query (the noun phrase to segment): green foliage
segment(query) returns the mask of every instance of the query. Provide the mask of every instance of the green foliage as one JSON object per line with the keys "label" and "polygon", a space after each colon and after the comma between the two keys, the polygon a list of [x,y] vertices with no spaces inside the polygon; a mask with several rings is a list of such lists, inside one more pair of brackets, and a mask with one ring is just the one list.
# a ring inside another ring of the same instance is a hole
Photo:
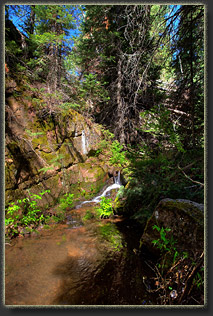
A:
{"label": "green foliage", "polygon": [[97,211],[101,218],[108,218],[113,214],[113,210],[112,199],[104,197],[102,197],[100,202],[100,206],[101,207],[97,208]]}
{"label": "green foliage", "polygon": [[60,103],[60,107],[62,110],[63,111],[66,113],[70,110],[69,109],[79,110],[81,107],[81,105],[77,103],[74,103],[66,102],[61,104]]}
{"label": "green foliage", "polygon": [[161,270],[161,274],[163,275],[167,273],[168,269],[174,265],[181,257],[181,261],[185,259],[189,256],[187,252],[182,252],[180,253],[177,249],[175,245],[177,242],[173,237],[171,234],[172,233],[170,228],[158,227],[160,226],[155,225],[152,227],[154,231],[156,229],[159,233],[159,237],[161,237],[157,239],[152,241],[155,247],[156,247],[160,250],[161,254],[160,261],[157,265]]}
{"label": "green foliage", "polygon": [[110,164],[115,165],[119,166],[117,167],[121,167],[126,163],[126,159],[125,152],[121,150],[123,150],[123,146],[116,140],[114,141],[113,141],[110,147],[110,150],[111,156],[109,160]]}
{"label": "green foliage", "polygon": [[[176,242],[171,234],[170,238],[167,233],[172,231],[170,230],[172,229],[168,228],[160,227],[156,225],[153,226],[153,230],[155,229],[159,232],[160,238],[157,239],[152,241],[152,242],[161,252],[162,257],[163,255],[163,261],[161,265],[160,265],[163,270],[165,268],[165,260],[169,261],[172,257],[172,264],[174,264],[177,258],[178,256],[179,258],[179,252],[178,252],[176,247],[175,246]],[[168,265],[168,261],[166,264],[167,265]]]}
{"label": "green foliage", "polygon": [[73,200],[74,194],[68,193],[67,192],[64,196],[59,199],[59,209],[63,211],[67,209],[68,207],[71,208],[73,207]]}
{"label": "green foliage", "polygon": [[31,137],[36,137],[42,135],[44,135],[44,132],[31,132],[30,130],[26,130],[27,134]]}
{"label": "green foliage", "polygon": [[121,185],[116,195],[116,199],[123,198],[125,193],[125,187],[122,185]]}
{"label": "green foliage", "polygon": [[107,92],[104,88],[104,84],[97,80],[97,74],[94,74],[90,73],[86,75],[85,75],[83,80],[79,88],[79,95],[83,100],[88,101],[88,99],[92,100],[92,102],[96,103],[103,102],[109,100],[109,98],[107,94]]}
{"label": "green foliage", "polygon": [[[142,155],[138,151],[129,153],[128,157],[130,161],[130,165],[128,167],[130,175],[129,187],[125,191],[126,200],[125,204],[126,211],[132,216],[144,222],[150,217],[159,201],[164,198],[170,198],[175,199],[182,198],[191,200],[199,203],[203,203],[204,195],[203,187],[192,182],[194,180],[204,182],[203,149],[197,150],[188,151],[183,153],[182,152],[170,151],[163,153],[147,156]],[[184,175],[178,167],[178,165],[182,166],[185,170],[186,174],[192,179],[192,181]]]}
{"label": "green foliage", "polygon": [[56,168],[60,168],[62,166],[62,162],[61,162],[64,157],[64,155],[62,154],[58,154],[57,156],[50,160],[50,165],[44,167],[40,169],[39,168],[39,172],[43,172],[44,174],[49,170],[54,170]]}
{"label": "green foliage", "polygon": [[89,220],[96,218],[95,217],[94,213],[92,211],[88,210],[87,209],[86,213],[83,218],[82,217],[83,222]]}
{"label": "green foliage", "polygon": [[74,194],[68,193],[67,193],[63,195],[63,196],[59,198],[59,201],[57,209],[57,213],[52,216],[54,222],[59,223],[63,221],[64,221],[65,217],[65,213],[68,208],[70,208],[69,209],[73,207],[73,200]]}
{"label": "green foliage", "polygon": [[54,170],[54,166],[47,166],[45,167],[44,167],[40,169],[39,168],[39,172],[43,172],[44,174],[48,171],[50,170]]}
{"label": "green foliage", "polygon": [[107,151],[108,153],[111,143],[112,143],[112,139],[115,137],[113,133],[112,133],[108,130],[102,127],[101,130],[103,137],[103,138],[98,145],[98,149],[96,151],[96,156]]}
{"label": "green foliage", "polygon": [[175,79],[177,87],[172,99],[176,104],[177,107],[188,114],[188,117],[184,116],[179,118],[179,134],[182,135],[185,148],[192,148],[196,146],[201,146],[203,142],[204,128],[202,124],[204,120],[204,70],[204,24],[204,5],[191,5],[187,6],[182,5],[178,11],[179,16],[178,31],[178,36],[174,37],[172,41],[172,53],[177,55],[170,63],[175,71]]}
{"label": "green foliage", "polygon": [[115,225],[116,224],[110,223],[106,223],[99,225],[99,232],[102,238],[107,241],[109,242],[109,246],[111,247],[113,251],[120,251],[123,247],[122,238],[119,231]]}
{"label": "green foliage", "polygon": [[204,286],[204,278],[202,274],[203,274],[204,268],[202,268],[201,267],[200,272],[197,272],[195,277],[193,279],[193,285],[196,285],[197,288],[200,289]]}
{"label": "green foliage", "polygon": [[41,210],[37,204],[38,204],[37,200],[41,200],[43,195],[50,192],[50,190],[46,190],[38,194],[29,194],[29,196],[23,199],[19,199],[16,203],[12,201],[6,209],[5,220],[6,231],[6,235],[13,237],[17,235],[22,232],[23,228],[27,229],[36,228],[40,224],[46,223],[49,219],[49,216],[44,216]]}
{"label": "green foliage", "polygon": [[171,147],[175,146],[178,151],[183,152],[185,151],[181,142],[181,138],[177,131],[176,130],[175,123],[173,123],[170,117],[171,115],[170,111],[165,107],[161,105],[160,107],[154,107],[150,110],[146,110],[146,111],[140,113],[141,116],[143,120],[143,127],[142,131],[150,134],[155,137],[159,141],[158,145],[160,149],[164,147],[163,142],[167,141],[168,145]]}
{"label": "green foliage", "polygon": [[117,141],[119,140],[113,140],[116,136],[108,130],[103,128],[102,129],[102,134],[104,138],[105,139],[102,139],[98,146],[98,148],[96,151],[96,155],[98,155],[101,153],[106,155],[109,160],[110,164],[120,168],[123,167],[128,164],[127,161],[126,155],[126,151],[124,151],[124,147]]}
{"label": "green foliage", "polygon": [[157,230],[159,234],[159,238],[151,242],[159,249],[161,254],[159,259],[153,270],[156,272],[158,282],[155,282],[156,289],[151,291],[154,291],[158,292],[159,297],[158,299],[162,301],[161,305],[172,304],[182,304],[183,298],[185,302],[190,302],[192,298],[196,297],[196,302],[203,301],[204,279],[203,253],[200,255],[191,253],[191,255],[187,252],[182,252],[178,251],[175,245],[176,243],[172,235],[171,229],[157,226],[159,225],[154,225],[152,230]]}

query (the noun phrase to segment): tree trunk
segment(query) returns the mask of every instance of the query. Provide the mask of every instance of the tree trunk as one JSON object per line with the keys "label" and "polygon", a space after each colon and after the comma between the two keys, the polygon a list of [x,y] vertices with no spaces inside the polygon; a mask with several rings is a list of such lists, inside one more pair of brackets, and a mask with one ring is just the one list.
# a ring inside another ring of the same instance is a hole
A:
{"label": "tree trunk", "polygon": [[30,19],[29,24],[29,33],[32,34],[34,33],[35,21],[35,10],[34,12],[35,5],[31,5]]}
{"label": "tree trunk", "polygon": [[119,138],[120,143],[123,144],[125,143],[124,123],[124,112],[122,98],[121,94],[122,88],[122,60],[120,56],[118,63],[118,70],[117,85],[117,89],[116,93],[117,99],[117,116],[118,114],[117,121],[117,127]]}
{"label": "tree trunk", "polygon": [[194,94],[194,90],[193,75],[194,77],[193,68],[193,31],[192,12],[191,10],[190,17],[190,101],[191,117],[191,121],[192,139],[192,144],[194,148],[195,146],[195,130],[194,117],[195,113]]}

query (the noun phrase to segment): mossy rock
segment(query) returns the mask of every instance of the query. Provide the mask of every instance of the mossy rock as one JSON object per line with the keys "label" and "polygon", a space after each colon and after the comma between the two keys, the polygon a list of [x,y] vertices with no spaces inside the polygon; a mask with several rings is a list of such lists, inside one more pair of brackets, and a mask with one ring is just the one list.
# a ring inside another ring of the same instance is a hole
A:
{"label": "mossy rock", "polygon": [[159,250],[155,247],[153,245],[152,241],[159,238],[159,234],[157,230],[153,230],[153,226],[155,225],[166,228],[170,228],[171,230],[168,234],[168,238],[172,236],[177,243],[176,246],[179,252],[185,251],[189,253],[194,253],[202,251],[204,247],[204,220],[203,205],[187,200],[179,200],[165,199],[160,201],[158,205],[153,213],[151,217],[147,222],[144,232],[141,239],[140,244],[141,250],[145,250],[157,256],[159,255]]}
{"label": "mossy rock", "polygon": [[[16,97],[12,96],[7,98],[9,109],[15,116],[17,120],[8,120],[8,128],[13,132],[13,138],[9,134],[5,134],[8,147],[8,159],[6,169],[6,202],[16,199],[16,197],[20,199],[25,197],[28,188],[34,192],[39,192],[43,189],[50,189],[48,200],[50,204],[70,189],[79,194],[82,198],[90,194],[96,194],[103,186],[107,178],[107,169],[102,167],[103,161],[94,157],[90,160],[87,155],[82,155],[82,132],[84,129],[87,139],[87,151],[96,150],[96,147],[101,138],[101,131],[98,125],[93,123],[71,108],[65,115],[57,115],[54,123],[51,119],[43,120],[39,117],[39,109],[32,104],[32,92],[25,90],[21,97]],[[52,169],[42,172],[39,169],[52,167]],[[64,157],[54,162],[57,155],[61,155]],[[24,136],[18,141],[14,143],[13,139],[18,139],[20,135]],[[17,83],[14,87],[18,90]],[[77,146],[76,147],[74,139],[76,139]],[[16,183],[17,187],[13,188]],[[77,133],[78,137],[74,137]]]}
{"label": "mossy rock", "polygon": [[36,131],[35,133],[35,137],[33,137],[31,141],[34,149],[38,148],[42,150],[46,150],[44,151],[49,152],[51,151],[47,137],[47,135],[39,134],[36,136]]}
{"label": "mossy rock", "polygon": [[118,199],[120,198],[116,197],[113,204],[114,212],[116,214],[123,214],[125,213],[125,209],[126,199],[122,198],[123,199]]}
{"label": "mossy rock", "polygon": [[99,180],[104,179],[106,174],[105,172],[100,166],[89,163],[91,162],[86,162],[84,163],[80,163],[78,164],[79,168],[79,170],[81,173],[84,180],[84,181],[89,182],[95,182]]}
{"label": "mossy rock", "polygon": [[14,164],[13,159],[9,158],[10,157],[5,157],[5,187],[8,188],[13,188],[16,182],[15,174],[17,173],[17,169]]}

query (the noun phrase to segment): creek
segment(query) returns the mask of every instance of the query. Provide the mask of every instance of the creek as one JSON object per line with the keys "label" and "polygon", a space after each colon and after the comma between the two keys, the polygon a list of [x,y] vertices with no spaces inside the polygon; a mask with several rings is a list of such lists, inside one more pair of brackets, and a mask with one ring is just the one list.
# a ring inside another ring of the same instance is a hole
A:
{"label": "creek", "polygon": [[143,283],[143,277],[151,274],[139,253],[139,241],[142,234],[141,227],[134,221],[118,216],[105,220],[93,216],[85,221],[85,215],[94,213],[96,205],[102,196],[109,194],[111,190],[120,186],[120,179],[116,178],[114,184],[107,188],[102,194],[90,201],[86,201],[78,207],[67,212],[65,222],[54,225],[47,229],[42,229],[28,237],[16,238],[6,245],[5,254],[5,305],[73,305],[77,306],[92,305],[119,305],[136,305],[151,304],[152,300]]}

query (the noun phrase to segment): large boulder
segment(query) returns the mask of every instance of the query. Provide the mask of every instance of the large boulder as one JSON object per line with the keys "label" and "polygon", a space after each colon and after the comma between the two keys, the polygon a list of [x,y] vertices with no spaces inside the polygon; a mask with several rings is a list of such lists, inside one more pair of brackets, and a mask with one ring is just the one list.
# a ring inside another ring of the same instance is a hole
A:
{"label": "large boulder", "polygon": [[198,253],[203,250],[204,246],[204,208],[203,204],[199,204],[188,200],[180,199],[175,200],[171,199],[162,199],[157,206],[151,217],[148,221],[146,225],[145,229],[140,241],[140,247],[142,251],[148,252],[156,257],[160,255],[160,251],[154,246],[152,241],[159,238],[159,233],[156,229],[152,229],[155,224],[159,227],[170,228],[171,230],[168,234],[168,238],[171,238],[172,235],[175,241],[176,239],[176,247],[179,252],[180,253],[184,251],[189,253],[194,254]]}

